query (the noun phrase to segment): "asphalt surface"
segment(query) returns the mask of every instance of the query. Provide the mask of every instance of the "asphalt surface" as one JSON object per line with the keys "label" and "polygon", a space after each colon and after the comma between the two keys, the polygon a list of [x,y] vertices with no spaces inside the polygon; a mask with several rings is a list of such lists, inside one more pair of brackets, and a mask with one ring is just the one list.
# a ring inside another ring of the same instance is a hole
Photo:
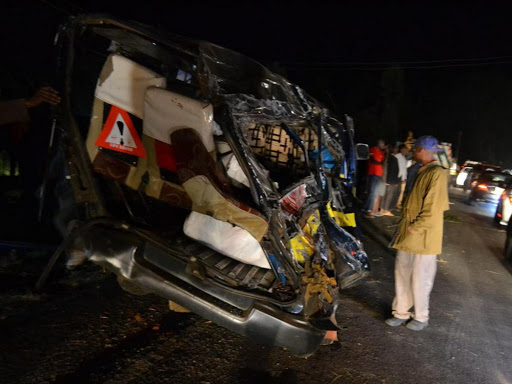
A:
{"label": "asphalt surface", "polygon": [[295,357],[285,350],[262,345],[232,333],[195,315],[170,312],[165,301],[153,296],[133,296],[121,290],[112,276],[91,265],[69,275],[59,271],[43,294],[33,294],[30,290],[46,257],[44,250],[13,253],[0,256],[0,382],[5,383],[238,383],[512,383],[512,270],[502,257],[505,233],[492,224],[493,207],[488,205],[466,206],[461,190],[451,192],[451,209],[446,216],[444,251],[438,258],[438,272],[431,298],[431,325],[422,332],[410,331],[404,327],[390,328],[383,322],[389,315],[393,292],[393,274],[394,252],[386,248],[398,220],[397,216],[364,221],[365,246],[372,263],[372,276],[364,284],[344,291],[337,318],[342,330],[342,343],[324,347],[307,359]]}

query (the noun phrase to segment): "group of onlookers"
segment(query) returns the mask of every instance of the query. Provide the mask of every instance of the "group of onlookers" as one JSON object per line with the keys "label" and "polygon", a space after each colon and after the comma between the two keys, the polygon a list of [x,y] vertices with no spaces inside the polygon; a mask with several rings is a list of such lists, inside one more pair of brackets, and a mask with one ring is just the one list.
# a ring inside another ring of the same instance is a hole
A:
{"label": "group of onlookers", "polygon": [[378,216],[394,216],[392,210],[401,208],[404,197],[410,189],[418,168],[415,164],[408,167],[408,156],[410,149],[405,144],[395,145],[388,145],[382,140],[378,140],[377,145],[370,148],[370,155],[368,171],[367,188],[368,194],[363,209],[369,219]]}

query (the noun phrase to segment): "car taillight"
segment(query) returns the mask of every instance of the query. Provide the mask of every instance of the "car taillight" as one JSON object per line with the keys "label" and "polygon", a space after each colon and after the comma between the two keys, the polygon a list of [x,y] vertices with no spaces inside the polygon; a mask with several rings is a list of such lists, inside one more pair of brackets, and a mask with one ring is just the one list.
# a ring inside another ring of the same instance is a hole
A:
{"label": "car taillight", "polygon": [[473,187],[477,184],[476,180],[475,182],[474,180],[471,184]]}
{"label": "car taillight", "polygon": [[477,188],[481,190],[485,190],[486,192],[488,189],[488,188],[486,184],[479,184]]}

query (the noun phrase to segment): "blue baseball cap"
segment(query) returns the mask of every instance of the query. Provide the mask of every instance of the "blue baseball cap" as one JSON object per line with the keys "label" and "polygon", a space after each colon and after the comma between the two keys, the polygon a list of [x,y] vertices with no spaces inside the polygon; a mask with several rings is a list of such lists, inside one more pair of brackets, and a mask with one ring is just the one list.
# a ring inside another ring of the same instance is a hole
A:
{"label": "blue baseball cap", "polygon": [[415,146],[423,148],[429,150],[433,151],[437,151],[439,152],[444,150],[440,148],[439,149],[439,144],[437,139],[435,137],[431,136],[422,136],[415,140]]}

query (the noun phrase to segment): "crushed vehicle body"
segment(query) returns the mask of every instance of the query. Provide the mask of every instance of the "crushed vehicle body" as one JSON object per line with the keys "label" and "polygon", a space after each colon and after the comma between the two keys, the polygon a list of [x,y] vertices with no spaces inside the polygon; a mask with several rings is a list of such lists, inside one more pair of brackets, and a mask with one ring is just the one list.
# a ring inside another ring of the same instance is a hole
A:
{"label": "crushed vehicle body", "polygon": [[317,349],[327,331],[337,329],[330,319],[337,309],[339,291],[363,279],[369,272],[368,258],[358,237],[353,193],[358,149],[354,143],[352,122],[346,115],[341,122],[303,90],[249,58],[213,44],[182,38],[138,24],[101,16],[82,16],[70,19],[58,32],[63,95],[63,103],[57,124],[57,149],[50,168],[59,205],[55,221],[66,237],[59,251],[81,254],[116,274],[122,287],[131,292],[154,293],[239,334],[284,348],[305,357]]}

